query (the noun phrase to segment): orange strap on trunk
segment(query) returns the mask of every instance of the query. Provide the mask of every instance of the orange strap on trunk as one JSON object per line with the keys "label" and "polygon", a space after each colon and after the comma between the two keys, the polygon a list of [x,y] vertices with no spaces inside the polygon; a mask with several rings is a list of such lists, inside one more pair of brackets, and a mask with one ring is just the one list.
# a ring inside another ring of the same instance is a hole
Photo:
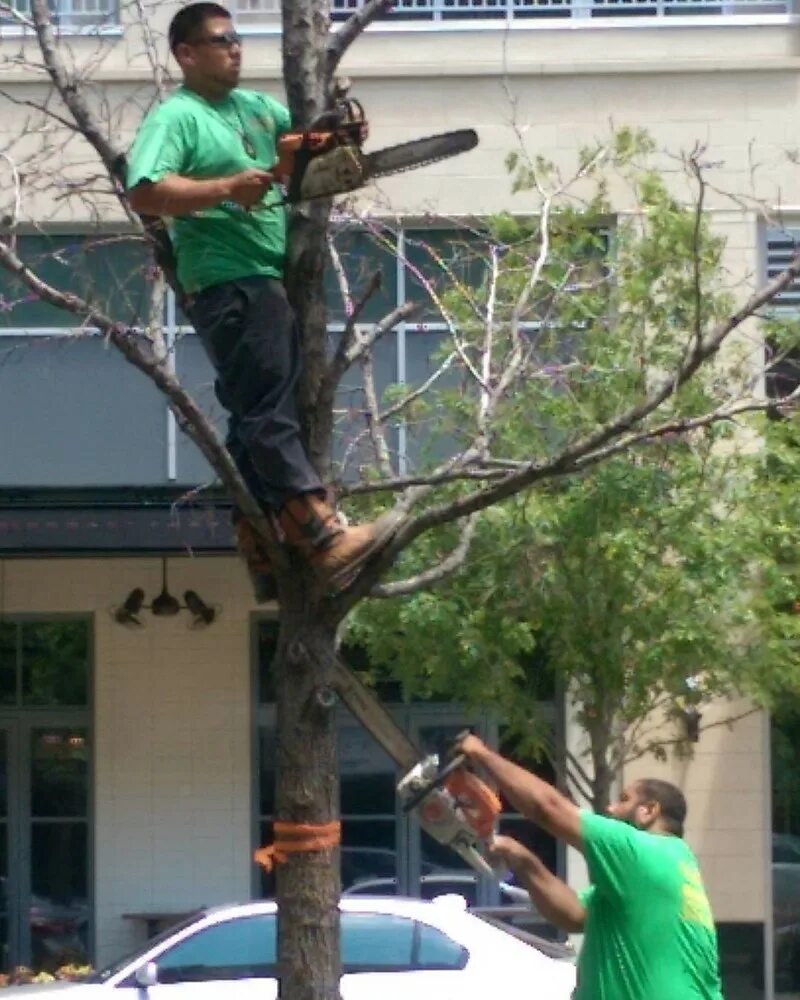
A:
{"label": "orange strap on trunk", "polygon": [[339,821],[316,825],[276,821],[273,825],[274,837],[273,843],[259,848],[254,852],[253,859],[269,873],[276,864],[286,863],[290,854],[327,850],[338,846],[341,840],[341,825]]}

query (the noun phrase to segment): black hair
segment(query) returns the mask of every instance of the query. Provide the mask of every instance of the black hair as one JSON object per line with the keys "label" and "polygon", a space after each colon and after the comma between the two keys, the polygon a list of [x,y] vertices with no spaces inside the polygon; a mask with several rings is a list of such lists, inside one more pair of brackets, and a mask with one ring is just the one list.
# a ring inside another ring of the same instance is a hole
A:
{"label": "black hair", "polygon": [[168,30],[168,37],[170,49],[174,56],[178,45],[192,40],[199,32],[206,20],[214,17],[232,19],[231,13],[224,7],[217,3],[211,2],[196,2],[188,5],[180,9],[173,17]]}
{"label": "black hair", "polygon": [[687,813],[687,805],[685,797],[678,787],[668,782],[659,779],[647,778],[638,781],[636,786],[640,800],[659,803],[660,809],[660,814],[664,828],[670,833],[679,837],[683,837],[684,831],[684,824]]}

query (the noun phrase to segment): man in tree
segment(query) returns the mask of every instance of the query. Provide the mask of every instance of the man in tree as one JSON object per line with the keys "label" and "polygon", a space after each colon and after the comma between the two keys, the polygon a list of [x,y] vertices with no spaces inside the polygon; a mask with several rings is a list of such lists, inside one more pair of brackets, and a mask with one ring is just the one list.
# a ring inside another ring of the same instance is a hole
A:
{"label": "man in tree", "polygon": [[711,911],[696,859],[682,838],[687,806],[682,792],[668,782],[645,778],[624,789],[618,803],[610,805],[608,818],[580,808],[550,785],[489,749],[480,739],[471,734],[463,739],[458,749],[490,775],[513,806],[526,817],[585,854],[592,885],[580,895],[549,871],[535,855],[511,837],[496,836],[492,849],[494,859],[506,863],[526,887],[543,917],[567,932],[586,933],[578,965],[578,985],[574,1000],[722,1000],[716,934]]}
{"label": "man in tree", "polygon": [[[342,585],[391,533],[395,523],[390,514],[364,525],[346,527],[326,501],[325,491],[308,458],[301,435],[296,396],[300,367],[299,334],[283,283],[286,248],[286,212],[271,172],[277,160],[277,139],[291,128],[290,112],[272,97],[238,87],[243,47],[227,9],[215,3],[200,2],[181,8],[169,26],[169,45],[183,73],[183,86],[147,116],[137,135],[129,158],[127,184],[131,206],[141,215],[171,218],[179,281],[188,295],[187,311],[218,374],[217,394],[230,414],[228,446],[252,493],[266,510],[275,512],[285,539],[301,551],[330,585]],[[247,523],[239,525],[240,540],[247,537]]]}

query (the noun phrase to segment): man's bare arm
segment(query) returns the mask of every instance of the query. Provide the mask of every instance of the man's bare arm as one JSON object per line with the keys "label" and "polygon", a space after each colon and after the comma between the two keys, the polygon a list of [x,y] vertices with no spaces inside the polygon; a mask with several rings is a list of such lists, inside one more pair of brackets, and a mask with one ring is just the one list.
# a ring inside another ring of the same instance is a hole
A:
{"label": "man's bare arm", "polygon": [[575,891],[550,871],[536,855],[512,838],[498,835],[493,841],[489,853],[491,861],[502,860],[514,873],[527,891],[541,916],[556,927],[569,933],[580,933],[584,927],[586,912]]}
{"label": "man's bare arm", "polygon": [[457,750],[465,754],[469,760],[481,766],[494,780],[502,793],[522,815],[557,837],[582,850],[579,808],[553,786],[489,749],[478,737],[470,734],[461,741]]}
{"label": "man's bare arm", "polygon": [[248,209],[260,201],[273,182],[273,176],[268,172],[254,168],[246,170],[228,177],[208,179],[197,179],[171,174],[156,182],[143,181],[128,191],[129,202],[134,211],[141,215],[177,217],[215,206],[226,200],[233,201]]}

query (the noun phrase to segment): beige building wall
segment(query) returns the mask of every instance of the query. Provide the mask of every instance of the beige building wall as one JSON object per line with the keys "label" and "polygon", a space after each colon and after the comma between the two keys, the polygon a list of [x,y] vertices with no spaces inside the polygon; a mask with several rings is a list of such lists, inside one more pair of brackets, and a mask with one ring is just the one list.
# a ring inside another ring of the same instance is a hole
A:
{"label": "beige building wall", "polygon": [[683,744],[681,754],[671,750],[666,763],[644,758],[626,767],[622,778],[626,784],[643,777],[656,777],[673,782],[684,792],[689,806],[686,839],[698,858],[717,921],[765,921],[771,913],[769,848],[771,831],[768,716],[745,702],[717,702],[703,709],[702,727],[710,726],[697,744]]}
{"label": "beige building wall", "polygon": [[0,615],[80,613],[93,616],[94,656],[93,720],[94,758],[94,868],[97,963],[107,963],[143,940],[143,926],[122,918],[123,913],[155,911],[178,912],[204,905],[249,899],[252,893],[251,706],[250,587],[241,561],[235,558],[169,558],[168,579],[172,594],[195,588],[207,603],[221,605],[221,616],[209,629],[191,630],[185,612],[174,618],[157,618],[144,611],[146,627],[131,630],[114,623],[108,610],[139,585],[150,599],[162,589],[160,559],[112,559],[6,560],[0,564]]}

